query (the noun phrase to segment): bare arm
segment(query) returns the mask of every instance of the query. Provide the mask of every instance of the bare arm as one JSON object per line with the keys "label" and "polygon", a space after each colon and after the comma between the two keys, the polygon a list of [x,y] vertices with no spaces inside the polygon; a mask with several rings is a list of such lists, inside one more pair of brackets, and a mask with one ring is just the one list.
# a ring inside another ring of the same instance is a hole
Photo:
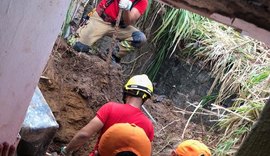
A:
{"label": "bare arm", "polygon": [[132,25],[138,20],[141,15],[137,8],[134,8],[134,7],[130,10],[132,11],[123,11],[123,15],[124,23],[127,25]]}
{"label": "bare arm", "polygon": [[102,128],[104,124],[102,122],[96,115],[88,124],[79,131],[77,133],[72,139],[66,147],[66,151],[69,153],[77,149],[85,144],[89,139],[92,135],[100,131]]}

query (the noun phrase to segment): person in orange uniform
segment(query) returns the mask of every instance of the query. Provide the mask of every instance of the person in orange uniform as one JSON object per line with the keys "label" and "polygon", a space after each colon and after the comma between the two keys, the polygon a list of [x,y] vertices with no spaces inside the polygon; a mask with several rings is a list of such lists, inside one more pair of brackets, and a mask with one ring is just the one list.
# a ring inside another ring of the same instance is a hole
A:
{"label": "person in orange uniform", "polygon": [[139,127],[134,124],[124,123],[120,123],[112,126],[102,135],[100,141],[98,149],[98,153],[95,155],[102,156],[150,156],[151,154],[151,144],[149,139],[143,129]]}
{"label": "person in orange uniform", "polygon": [[171,156],[211,156],[211,152],[210,151],[206,145],[196,140],[186,140],[178,145],[176,149],[172,151]]}

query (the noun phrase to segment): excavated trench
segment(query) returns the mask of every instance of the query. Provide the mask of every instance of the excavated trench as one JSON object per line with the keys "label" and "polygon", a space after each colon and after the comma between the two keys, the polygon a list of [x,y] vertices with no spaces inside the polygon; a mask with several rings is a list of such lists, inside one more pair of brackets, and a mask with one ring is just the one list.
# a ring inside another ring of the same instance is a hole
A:
{"label": "excavated trench", "polygon": [[[49,79],[40,79],[39,86],[42,91],[45,98],[50,106],[57,121],[60,126],[48,150],[50,152],[59,151],[60,147],[68,143],[77,131],[90,121],[91,118],[95,116],[95,112],[104,104],[109,101],[115,101],[122,102],[122,86],[128,77],[127,75],[123,74],[123,66],[116,64],[111,64],[108,72],[107,62],[94,55],[89,55],[75,52],[70,48],[60,39],[55,44],[52,54],[42,75]],[[146,102],[145,106],[157,122],[154,126],[155,128],[155,136],[153,144],[153,155],[168,155],[173,148],[183,139],[197,139],[202,141],[213,149],[215,147],[217,135],[214,135],[213,132],[209,132],[209,127],[203,121],[203,116],[197,115],[194,123],[192,119],[184,131],[188,118],[193,112],[189,111],[187,103],[199,101],[201,97],[205,94],[210,82],[210,78],[206,72],[196,69],[191,69],[189,65],[183,63],[180,65],[176,63],[174,65],[170,64],[162,69],[160,73],[166,74],[160,74],[155,89],[155,94],[152,99]],[[75,155],[87,155],[92,149],[96,141],[94,136],[86,145],[75,152]],[[169,70],[164,71],[170,66]]]}

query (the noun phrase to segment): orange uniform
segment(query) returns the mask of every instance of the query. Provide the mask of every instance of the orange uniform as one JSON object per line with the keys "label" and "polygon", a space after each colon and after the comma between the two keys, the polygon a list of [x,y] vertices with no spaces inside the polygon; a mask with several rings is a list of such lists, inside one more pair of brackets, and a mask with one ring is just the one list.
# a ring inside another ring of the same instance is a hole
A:
{"label": "orange uniform", "polygon": [[121,152],[128,151],[132,152],[138,156],[150,156],[151,154],[151,143],[143,129],[139,127],[134,124],[124,123],[120,123],[112,126],[103,134],[100,140],[98,151],[100,156],[114,156],[118,153]]}

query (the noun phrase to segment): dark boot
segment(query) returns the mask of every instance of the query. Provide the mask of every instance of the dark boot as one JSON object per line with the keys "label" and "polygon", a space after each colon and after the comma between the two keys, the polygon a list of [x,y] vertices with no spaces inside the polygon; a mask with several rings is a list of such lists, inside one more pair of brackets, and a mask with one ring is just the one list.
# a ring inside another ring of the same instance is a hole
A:
{"label": "dark boot", "polygon": [[89,46],[82,43],[78,41],[78,42],[75,43],[73,47],[74,49],[75,50],[79,52],[81,52],[88,53],[91,49]]}

